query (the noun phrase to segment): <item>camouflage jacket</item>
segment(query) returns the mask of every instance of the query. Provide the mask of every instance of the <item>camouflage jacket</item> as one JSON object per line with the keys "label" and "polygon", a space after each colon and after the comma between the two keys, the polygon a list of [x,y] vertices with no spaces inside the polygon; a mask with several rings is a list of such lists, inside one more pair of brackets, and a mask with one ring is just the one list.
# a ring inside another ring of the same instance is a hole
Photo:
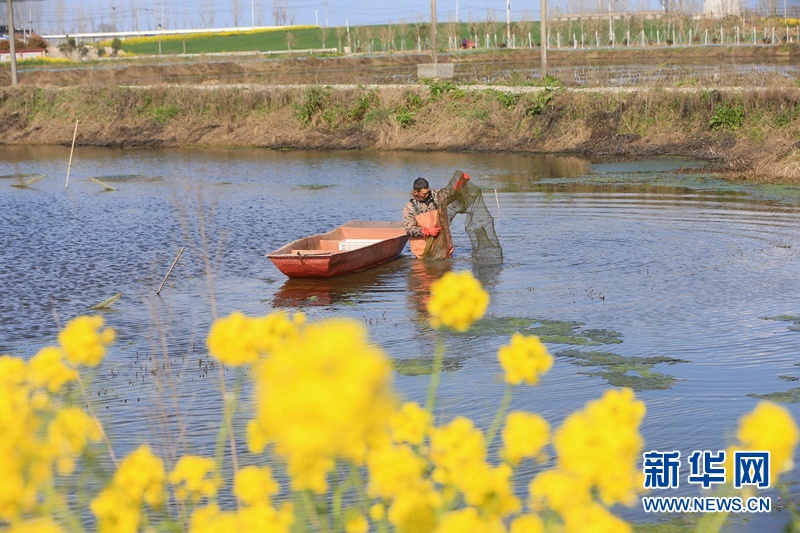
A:
{"label": "camouflage jacket", "polygon": [[422,231],[415,219],[416,215],[437,209],[439,205],[435,198],[439,195],[439,190],[432,189],[430,194],[427,200],[423,201],[418,200],[412,195],[403,210],[402,217],[402,222],[408,235],[414,237],[423,237]]}

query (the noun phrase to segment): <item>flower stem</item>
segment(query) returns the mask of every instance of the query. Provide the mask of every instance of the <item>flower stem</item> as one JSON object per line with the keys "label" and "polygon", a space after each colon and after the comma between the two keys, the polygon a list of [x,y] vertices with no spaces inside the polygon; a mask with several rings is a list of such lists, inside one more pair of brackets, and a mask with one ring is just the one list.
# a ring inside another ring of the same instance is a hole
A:
{"label": "flower stem", "polygon": [[487,450],[490,448],[495,437],[500,428],[502,422],[506,415],[512,399],[513,395],[514,386],[509,383],[506,387],[504,395],[500,405],[496,413],[492,424],[487,433],[486,440],[486,446]]}
{"label": "flower stem", "polygon": [[432,415],[435,404],[436,396],[441,377],[445,348],[443,340],[439,336],[436,351],[434,356],[431,375],[425,408]]}

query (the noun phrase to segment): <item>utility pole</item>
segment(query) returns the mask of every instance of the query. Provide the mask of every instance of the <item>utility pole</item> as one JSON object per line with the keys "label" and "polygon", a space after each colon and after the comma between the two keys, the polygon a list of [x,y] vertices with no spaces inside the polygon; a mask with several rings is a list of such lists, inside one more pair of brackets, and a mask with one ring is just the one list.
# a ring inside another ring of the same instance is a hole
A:
{"label": "utility pole", "polygon": [[325,10],[325,24],[326,28],[329,27],[328,16],[328,0],[325,0],[324,4]]}
{"label": "utility pole", "polygon": [[540,24],[541,36],[541,76],[544,81],[548,74],[547,59],[547,39],[546,4],[546,0],[541,0],[541,20]]}
{"label": "utility pole", "polygon": [[615,46],[615,38],[613,30],[612,21],[612,19],[611,0],[609,0],[608,4],[609,18],[609,39],[611,42],[611,46]]}
{"label": "utility pole", "polygon": [[436,65],[438,61],[437,56],[438,50],[437,27],[436,0],[431,0],[431,46],[433,59],[433,63]]}
{"label": "utility pole", "polygon": [[511,47],[511,30],[510,26],[511,22],[510,7],[510,0],[506,0],[507,30],[507,34],[506,43],[507,47]]}
{"label": "utility pole", "polygon": [[255,27],[254,8],[254,0],[251,0],[251,29],[254,29]]}
{"label": "utility pole", "polygon": [[318,26],[319,26],[318,15],[318,10],[319,9],[315,8],[315,25]]}
{"label": "utility pole", "polygon": [[8,16],[8,30],[11,73],[11,82],[13,86],[18,84],[17,72],[15,38],[15,31],[13,17],[13,13],[12,0],[6,0]]}

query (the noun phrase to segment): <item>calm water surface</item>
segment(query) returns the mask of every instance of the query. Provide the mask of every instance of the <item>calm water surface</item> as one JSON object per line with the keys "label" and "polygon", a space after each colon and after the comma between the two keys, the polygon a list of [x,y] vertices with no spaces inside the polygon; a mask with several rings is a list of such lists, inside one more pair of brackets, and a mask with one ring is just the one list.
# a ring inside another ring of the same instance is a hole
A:
{"label": "calm water surface", "polygon": [[[424,297],[431,281],[449,270],[471,270],[492,295],[487,319],[474,332],[446,336],[451,371],[443,376],[437,415],[442,421],[463,414],[488,428],[504,387],[495,354],[515,329],[542,333],[542,325],[562,328],[547,344],[560,357],[538,387],[517,389],[511,408],[538,411],[553,424],[626,378],[649,407],[643,428],[648,450],[722,450],[733,438],[738,417],[754,408],[758,400],[747,395],[788,391],[799,376],[800,303],[800,190],[729,185],[705,175],[677,170],[700,165],[678,160],[593,164],[574,158],[465,154],[330,153],[247,150],[124,151],[76,149],[68,189],[65,185],[68,148],[0,148],[0,351],[26,357],[54,341],[59,325],[118,292],[124,296],[102,314],[119,337],[89,390],[120,455],[148,440],[164,451],[187,448],[194,453],[211,454],[220,420],[219,369],[210,365],[204,342],[214,312],[221,317],[235,310],[258,316],[280,308],[305,311],[311,320],[346,315],[365,323],[372,337],[396,360],[414,360],[431,356],[437,338],[425,322]],[[425,175],[435,187],[444,185],[456,169],[467,171],[484,191],[506,259],[496,266],[472,263],[462,219],[454,223],[455,258],[427,266],[405,254],[389,264],[336,280],[289,281],[263,256],[292,239],[329,230],[349,220],[398,220],[413,178]],[[589,358],[596,351],[626,358],[667,358],[622,373]],[[406,398],[423,402],[428,377],[396,375],[396,386]],[[731,528],[751,530],[780,523],[786,516],[776,513]],[[155,293],[181,246],[187,247],[159,296]],[[237,428],[240,432],[249,415],[247,380]],[[24,174],[46,176],[27,188],[12,187]],[[668,495],[695,495],[699,491],[685,483]],[[627,519],[646,520],[641,510],[618,510]],[[242,375],[226,369],[228,388],[242,382]],[[107,192],[92,176],[118,189]],[[767,320],[785,314],[795,321]],[[787,404],[798,421],[798,405]]]}

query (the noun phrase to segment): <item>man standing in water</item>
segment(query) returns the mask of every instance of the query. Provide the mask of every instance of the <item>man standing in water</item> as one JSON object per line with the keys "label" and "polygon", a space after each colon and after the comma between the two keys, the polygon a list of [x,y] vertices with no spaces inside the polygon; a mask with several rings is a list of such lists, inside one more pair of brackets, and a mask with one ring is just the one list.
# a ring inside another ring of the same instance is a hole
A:
{"label": "man standing in water", "polygon": [[[414,182],[410,198],[403,210],[402,221],[407,233],[410,237],[409,242],[411,251],[418,258],[422,258],[429,240],[439,238],[445,238],[447,246],[446,257],[451,257],[453,252],[452,240],[448,228],[442,229],[439,219],[440,204],[444,198],[444,191],[431,190],[428,181],[419,176]],[[458,180],[454,191],[470,177],[466,174],[462,174],[462,178]]]}

